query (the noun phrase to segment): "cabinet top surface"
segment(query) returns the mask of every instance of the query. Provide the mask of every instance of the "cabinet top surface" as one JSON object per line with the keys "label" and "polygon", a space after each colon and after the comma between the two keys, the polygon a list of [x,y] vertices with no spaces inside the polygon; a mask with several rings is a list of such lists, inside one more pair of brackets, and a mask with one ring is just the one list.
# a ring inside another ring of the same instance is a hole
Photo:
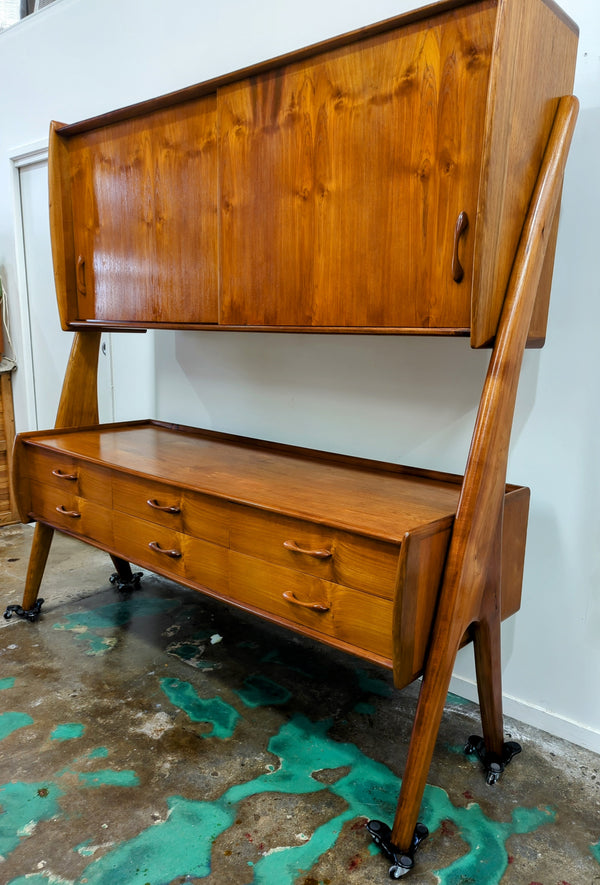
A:
{"label": "cabinet top surface", "polygon": [[355,459],[313,453],[295,448],[221,436],[208,432],[177,429],[146,422],[88,429],[46,432],[29,436],[27,441],[52,451],[116,469],[230,501],[391,541],[400,542],[406,532],[454,516],[461,486],[450,478],[438,478],[384,465],[375,465]]}

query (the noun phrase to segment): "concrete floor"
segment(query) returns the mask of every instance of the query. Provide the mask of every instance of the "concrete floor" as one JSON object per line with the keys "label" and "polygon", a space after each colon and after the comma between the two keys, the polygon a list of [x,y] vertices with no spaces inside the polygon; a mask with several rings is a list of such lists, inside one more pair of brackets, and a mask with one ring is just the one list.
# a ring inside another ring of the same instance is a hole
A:
{"label": "concrete floor", "polygon": [[[361,885],[388,881],[386,860],[372,847],[363,823],[372,816],[392,821],[416,697],[415,688],[396,693],[388,673],[263,624],[149,574],[141,590],[124,598],[107,582],[112,566],[106,555],[57,534],[43,584],[44,610],[37,624],[1,619],[0,646],[0,885],[158,885],[192,883],[286,885]],[[477,706],[450,695],[420,816],[432,832],[417,853],[417,864],[405,882],[451,885],[589,885],[600,881],[600,797],[598,756],[507,719],[506,731],[524,746],[497,786],[487,787],[478,762],[460,752],[466,736],[479,730]],[[0,605],[20,602],[32,527],[12,526],[0,530]]]}

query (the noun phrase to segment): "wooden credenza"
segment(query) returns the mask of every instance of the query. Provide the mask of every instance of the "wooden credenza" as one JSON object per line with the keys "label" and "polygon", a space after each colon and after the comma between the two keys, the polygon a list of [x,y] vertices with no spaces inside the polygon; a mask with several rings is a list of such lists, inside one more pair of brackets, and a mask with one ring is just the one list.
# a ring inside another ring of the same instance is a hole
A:
{"label": "wooden credenza", "polygon": [[[135,563],[268,619],[392,669],[398,687],[424,676],[394,828],[372,821],[371,832],[391,860],[396,879],[410,868],[423,831],[415,825],[457,649],[474,641],[484,737],[478,750],[492,782],[514,752],[502,739],[499,622],[519,608],[529,491],[505,484],[508,446],[523,349],[544,343],[563,172],[578,107],[572,89],[578,29],[551,0],[447,0],[441,3],[145,103],[71,125],[52,124],[50,138],[50,210],[56,289],[62,327],[76,333],[54,430],[20,434],[15,448],[15,481],[21,518],[38,520],[22,609],[28,614],[35,606],[53,531],[69,532],[109,552],[124,583]],[[101,331],[151,328],[470,336],[472,347],[494,345],[464,478],[150,421],[99,426],[95,385]]]}

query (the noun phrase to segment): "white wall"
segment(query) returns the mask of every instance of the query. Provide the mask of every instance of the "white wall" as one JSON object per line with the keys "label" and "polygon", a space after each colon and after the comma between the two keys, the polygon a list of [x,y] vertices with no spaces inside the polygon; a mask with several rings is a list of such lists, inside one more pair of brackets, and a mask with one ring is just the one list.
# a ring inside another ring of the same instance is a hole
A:
{"label": "white wall", "polygon": [[[600,175],[596,158],[600,141],[600,8],[589,0],[563,0],[563,7],[582,27],[576,89],[583,107],[567,171],[547,346],[525,355],[508,478],[532,486],[532,502],[522,611],[504,626],[506,711],[600,752],[600,710],[596,688],[600,681],[600,479],[598,463],[600,360],[596,331],[600,326]],[[468,341],[398,338],[186,333],[158,332],[155,337],[158,417],[241,433],[407,463],[462,472],[488,355],[469,351]],[[0,263],[11,298],[13,330],[19,341],[9,155],[15,147],[44,139],[50,118],[73,121],[194,83],[403,11],[415,4],[408,0],[305,0],[302,6],[275,0],[220,0],[211,4],[188,0],[169,5],[162,0],[65,0],[0,36],[0,242]],[[467,649],[457,664],[454,689],[473,696],[471,654]],[[17,426],[24,429],[26,385],[16,376]]]}

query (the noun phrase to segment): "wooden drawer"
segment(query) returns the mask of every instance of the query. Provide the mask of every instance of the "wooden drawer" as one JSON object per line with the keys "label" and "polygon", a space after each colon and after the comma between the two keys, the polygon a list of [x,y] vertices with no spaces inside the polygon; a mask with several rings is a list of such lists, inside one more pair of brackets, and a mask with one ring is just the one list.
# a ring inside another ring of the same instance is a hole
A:
{"label": "wooden drawer", "polygon": [[26,455],[27,473],[30,479],[72,495],[78,495],[90,501],[95,501],[107,507],[111,507],[111,484],[110,471],[106,468],[77,459],[65,454],[47,451],[34,446],[26,446]]}
{"label": "wooden drawer", "polygon": [[34,518],[48,523],[60,530],[93,540],[109,547],[113,546],[112,512],[109,508],[67,491],[62,487],[57,487],[32,480],[30,484],[31,496],[31,514]]}
{"label": "wooden drawer", "polygon": [[191,537],[182,533],[114,511],[113,515],[115,544],[122,556],[152,571],[183,580],[219,593],[226,593],[228,588],[227,573],[227,548]]}
{"label": "wooden drawer", "polygon": [[113,508],[146,521],[224,546],[228,546],[228,503],[217,499],[142,477],[135,477],[115,472],[113,476]]}
{"label": "wooden drawer", "polygon": [[230,597],[259,613],[269,615],[278,622],[319,638],[328,637],[336,644],[350,650],[363,651],[390,660],[392,656],[392,601],[381,598],[241,554],[229,552]]}
{"label": "wooden drawer", "polygon": [[242,506],[232,506],[230,521],[230,545],[232,550],[336,583],[362,590],[391,600],[394,595],[400,545],[378,541],[316,524]]}

